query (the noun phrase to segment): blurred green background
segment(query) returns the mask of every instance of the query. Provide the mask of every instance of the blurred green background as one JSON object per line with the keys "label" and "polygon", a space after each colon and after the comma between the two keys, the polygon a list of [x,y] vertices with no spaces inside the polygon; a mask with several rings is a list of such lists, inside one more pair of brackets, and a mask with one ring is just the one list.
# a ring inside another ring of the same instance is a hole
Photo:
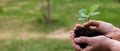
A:
{"label": "blurred green background", "polygon": [[80,14],[78,13],[80,9],[84,8],[88,8],[92,5],[95,4],[99,4],[100,6],[101,7],[97,10],[102,13],[100,14],[95,17],[91,18],[93,20],[100,20],[104,21],[109,22],[118,27],[120,27],[120,22],[119,24],[120,16],[119,18],[120,10],[120,0],[50,0],[51,16],[51,20],[53,21],[49,24],[46,24],[45,21],[44,17],[41,10],[41,3],[43,3],[45,8],[44,9],[45,13],[47,13],[47,0],[42,0],[44,1],[38,0],[0,0],[0,7],[2,7],[3,11],[4,12],[0,12],[0,51],[74,51],[74,50],[70,42],[69,37],[69,32],[75,24],[79,23],[83,23],[82,22],[77,20],[80,16]]}

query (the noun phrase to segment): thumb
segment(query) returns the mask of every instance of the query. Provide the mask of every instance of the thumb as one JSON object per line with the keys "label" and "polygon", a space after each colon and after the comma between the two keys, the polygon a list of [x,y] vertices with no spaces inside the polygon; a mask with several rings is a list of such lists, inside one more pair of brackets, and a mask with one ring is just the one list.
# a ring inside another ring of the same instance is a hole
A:
{"label": "thumb", "polygon": [[102,22],[102,21],[91,20],[89,21],[88,22],[83,24],[84,27],[94,26],[98,27]]}
{"label": "thumb", "polygon": [[93,41],[92,38],[93,37],[79,37],[77,38],[76,38],[73,40],[77,43],[91,43]]}

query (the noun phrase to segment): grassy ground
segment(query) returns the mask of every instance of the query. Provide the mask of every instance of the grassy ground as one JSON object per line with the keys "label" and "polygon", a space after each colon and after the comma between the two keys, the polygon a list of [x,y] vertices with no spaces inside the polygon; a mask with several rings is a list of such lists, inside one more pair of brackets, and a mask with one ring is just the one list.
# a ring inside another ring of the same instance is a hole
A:
{"label": "grassy ground", "polygon": [[[46,25],[44,24],[44,20],[41,14],[40,7],[40,1],[38,0],[0,0],[0,4],[4,9],[4,13],[1,13],[0,16],[0,31],[2,35],[3,33],[1,32],[15,32],[12,34],[19,34],[19,32],[38,32],[36,33],[45,32],[51,32],[60,28],[66,28],[68,30],[72,29],[72,26],[77,23],[82,23],[82,22],[77,20],[78,16],[79,18],[80,16],[78,12],[81,8],[87,8],[92,5],[98,3],[96,4],[100,4],[100,7],[98,11],[99,11],[102,13],[96,17],[90,18],[92,19],[101,20],[112,23],[113,24],[118,27],[120,27],[120,23],[119,22],[120,18],[119,16],[120,10],[119,12],[120,7],[120,3],[115,0],[51,0],[51,3],[52,19],[54,23],[50,25]],[[1,51],[74,51],[71,45],[69,40],[62,40],[41,38],[39,39],[40,38],[33,40],[32,39],[28,40],[18,40],[14,39],[10,40],[0,40],[0,47]],[[45,0],[44,1],[43,3],[46,4]],[[28,34],[29,36],[29,33]]]}
{"label": "grassy ground", "polygon": [[[3,40],[0,40],[0,47],[1,51],[74,51],[71,45],[69,40],[61,40],[51,39],[53,40],[48,39],[44,39],[30,40],[25,40],[27,41],[23,40],[17,40],[13,39],[15,40],[5,40],[7,41]],[[61,43],[61,41],[62,41],[62,42]]]}

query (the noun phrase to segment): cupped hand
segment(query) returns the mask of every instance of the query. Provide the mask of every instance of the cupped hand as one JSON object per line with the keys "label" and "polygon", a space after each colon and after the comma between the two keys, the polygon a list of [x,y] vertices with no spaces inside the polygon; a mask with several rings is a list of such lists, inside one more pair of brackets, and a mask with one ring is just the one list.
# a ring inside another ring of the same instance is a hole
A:
{"label": "cupped hand", "polygon": [[[120,45],[120,42],[116,40],[111,39],[104,36],[88,37],[82,37],[74,38],[74,32],[70,32],[72,33],[70,35],[72,44],[76,51],[120,51],[120,47],[119,49]],[[75,43],[86,43],[89,45],[87,47],[83,48],[79,47],[79,45]]]}
{"label": "cupped hand", "polygon": [[89,21],[86,23],[82,25],[78,24],[75,25],[73,31],[77,29],[84,28],[94,29],[99,31],[103,33],[104,33],[105,36],[110,38],[113,39],[120,41],[120,29],[114,26],[110,23],[105,22],[101,21],[89,20],[91,21]]}
{"label": "cupped hand", "polygon": [[[71,31],[70,36],[73,47],[77,50],[75,51],[100,51],[98,50],[102,51],[106,50],[105,51],[109,50],[108,51],[111,49],[112,49],[112,51],[114,51],[114,50],[119,49],[116,44],[118,44],[120,45],[120,43],[118,42],[116,43],[116,40],[120,41],[120,29],[116,27],[109,23],[101,21],[89,20],[91,21],[89,21],[86,23],[82,25],[78,24],[75,25],[73,31]],[[78,29],[80,29],[81,28],[87,28],[96,30],[100,31],[104,33],[104,36],[89,37],[81,37],[75,38],[74,35],[75,37],[74,31]],[[90,44],[84,49],[80,48],[78,44],[76,44],[76,42],[79,43],[84,42]],[[103,50],[101,50],[102,47]],[[114,44],[114,45],[110,45],[113,44]],[[115,45],[116,47],[113,46]],[[116,50],[119,51],[120,51],[120,50]]]}

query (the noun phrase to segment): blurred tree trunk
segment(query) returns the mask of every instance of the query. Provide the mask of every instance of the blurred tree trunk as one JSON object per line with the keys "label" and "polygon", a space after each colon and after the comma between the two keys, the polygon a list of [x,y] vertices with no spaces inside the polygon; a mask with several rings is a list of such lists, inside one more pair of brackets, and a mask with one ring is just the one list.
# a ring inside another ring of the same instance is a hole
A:
{"label": "blurred tree trunk", "polygon": [[48,14],[47,19],[47,23],[51,23],[51,8],[50,10],[51,6],[50,8],[51,4],[50,6],[50,0],[47,0],[48,8]]}
{"label": "blurred tree trunk", "polygon": [[51,8],[50,10],[51,6],[50,8],[51,4],[50,6],[50,0],[47,0],[47,13],[46,11],[44,3],[44,0],[41,0],[41,11],[45,21],[45,23],[50,24],[51,24],[51,20],[52,22],[51,17]]}

